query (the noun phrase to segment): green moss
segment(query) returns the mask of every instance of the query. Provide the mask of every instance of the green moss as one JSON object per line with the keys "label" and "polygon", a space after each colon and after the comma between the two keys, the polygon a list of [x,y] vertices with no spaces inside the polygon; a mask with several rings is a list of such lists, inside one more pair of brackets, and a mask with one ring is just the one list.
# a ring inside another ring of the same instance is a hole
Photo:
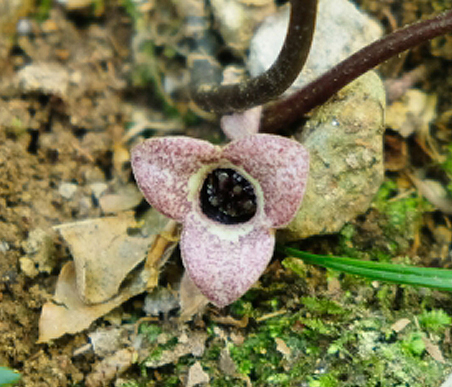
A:
{"label": "green moss", "polygon": [[247,315],[251,315],[253,307],[251,302],[247,300],[246,299],[247,294],[245,297],[243,297],[232,304],[230,308],[231,309],[231,313],[237,316],[241,317]]}
{"label": "green moss", "polygon": [[[323,298],[318,304],[307,298],[309,306],[295,313],[284,315],[281,322],[277,317],[264,322],[252,333],[248,334],[243,344],[231,346],[231,355],[237,366],[238,372],[249,377],[254,386],[298,386],[304,384],[310,386],[340,386],[387,387],[404,386],[417,387],[435,385],[440,377],[446,373],[446,366],[436,362],[426,353],[423,339],[424,333],[417,330],[414,324],[401,335],[395,335],[391,328],[396,318],[385,318],[380,315],[375,315],[363,318],[364,309],[358,306],[348,308],[347,313],[342,313],[343,308],[334,304],[332,308]],[[290,354],[278,352],[275,338],[282,340],[290,350]],[[441,324],[446,323],[446,319],[440,318]],[[224,384],[217,385],[228,386],[223,380]]]}
{"label": "green moss", "polygon": [[247,385],[245,381],[240,379],[227,376],[223,375],[215,378],[211,381],[210,385],[213,387],[247,387]]}
{"label": "green moss", "polygon": [[28,129],[18,117],[14,117],[11,121],[9,126],[5,128],[5,132],[10,136],[15,136],[13,137],[18,138],[27,133],[28,133]]}
{"label": "green moss", "polygon": [[122,3],[127,13],[132,19],[133,23],[136,25],[140,20],[142,16],[137,6],[133,0],[123,0]]}
{"label": "green moss", "polygon": [[358,248],[354,247],[353,239],[356,234],[356,229],[354,225],[350,224],[346,224],[341,230],[339,234],[338,254],[352,258],[363,258],[363,253]]}
{"label": "green moss", "polygon": [[256,375],[261,375],[259,379],[266,379],[274,373],[280,358],[275,349],[275,344],[266,332],[261,331],[254,334],[249,335],[241,346],[232,345],[230,349],[231,355],[236,364],[239,373],[246,375],[251,375],[252,373]]}
{"label": "green moss", "polygon": [[39,21],[43,21],[47,19],[48,19],[50,11],[51,10],[53,5],[53,1],[51,0],[41,0],[37,2],[37,8],[36,16]]}
{"label": "green moss", "polygon": [[385,214],[388,223],[387,232],[387,236],[392,232],[403,233],[412,236],[413,232],[412,226],[417,222],[424,209],[423,206],[425,203],[422,198],[415,193],[409,196],[400,198],[396,197],[398,190],[396,183],[391,180],[387,180],[381,187],[374,202],[375,207]]}
{"label": "green moss", "polygon": [[308,329],[305,329],[303,334],[309,337],[314,338],[320,335],[326,335],[331,336],[334,332],[333,330],[334,328],[325,323],[322,319],[316,318],[301,318],[300,321]]}
{"label": "green moss", "polygon": [[178,376],[174,375],[170,375],[170,376],[165,377],[163,381],[162,380],[164,386],[167,387],[175,387],[180,386],[180,380]]}
{"label": "green moss", "polygon": [[431,2],[432,6],[435,11],[439,11],[439,12],[452,9],[452,0],[436,0]]}
{"label": "green moss", "polygon": [[161,327],[155,324],[141,324],[140,326],[139,333],[143,334],[149,342],[150,343],[155,343],[158,337],[163,331]]}
{"label": "green moss", "polygon": [[[316,386],[365,387],[414,387],[435,386],[451,372],[450,352],[442,347],[450,318],[446,311],[433,307],[434,300],[428,291],[382,284],[375,288],[371,286],[359,286],[332,301],[329,297],[314,295],[300,297],[299,305],[293,305],[293,297],[285,297],[279,293],[283,290],[289,291],[293,284],[278,281],[280,285],[256,287],[251,294],[234,304],[229,311],[236,315],[249,315],[250,323],[244,328],[219,326],[211,321],[206,329],[210,336],[203,356],[199,360],[211,379],[210,384],[216,387],[245,387],[250,383],[255,387],[277,386],[282,387]],[[195,360],[195,356],[183,356],[170,371],[181,381]],[[433,359],[425,349],[424,337],[428,337],[434,344],[439,345],[447,363],[442,364]],[[236,369],[226,374],[218,360],[227,347]],[[394,323],[407,316],[412,321],[402,331],[396,332],[392,329]],[[272,318],[267,317],[275,306],[282,308]],[[272,298],[268,288],[273,288],[276,292]],[[171,385],[159,382],[151,386]],[[261,283],[266,283],[269,279],[264,277]],[[420,325],[414,324],[414,315]],[[158,356],[158,350],[152,355]]]}
{"label": "green moss", "polygon": [[301,300],[304,307],[313,313],[327,314],[338,315],[346,313],[346,310],[340,305],[332,300],[324,298],[310,297],[303,297]]}
{"label": "green moss", "polygon": [[380,212],[378,223],[383,232],[386,239],[384,252],[381,248],[371,252],[375,258],[375,253],[379,252],[379,260],[387,261],[393,256],[407,250],[419,229],[421,222],[423,213],[431,208],[431,205],[422,197],[415,192],[408,196],[399,195],[398,187],[395,181],[387,179],[380,188],[372,205]]}
{"label": "green moss", "polygon": [[[452,178],[452,143],[450,143],[447,148],[446,159],[446,160],[442,165],[443,168],[450,178]],[[449,195],[452,195],[452,182],[450,182],[447,186],[447,188]]]}
{"label": "green moss", "polygon": [[309,377],[308,379],[308,383],[309,387],[335,387],[339,385],[339,382],[336,376],[331,374],[326,374],[315,377]]}
{"label": "green moss", "polygon": [[105,9],[106,6],[105,1],[106,0],[94,0],[93,8],[94,10],[94,14],[97,15],[101,15]]}
{"label": "green moss", "polygon": [[160,347],[158,347],[152,351],[147,357],[147,360],[150,361],[157,361],[161,358],[163,353],[163,349]]}
{"label": "green moss", "polygon": [[141,387],[140,383],[136,381],[132,380],[128,380],[120,384],[120,387]]}
{"label": "green moss", "polygon": [[280,386],[289,382],[290,380],[290,375],[286,373],[277,373],[267,378],[267,382],[269,385],[273,385]]}
{"label": "green moss", "polygon": [[414,332],[413,332],[403,339],[403,340],[401,344],[402,348],[406,351],[408,355],[412,355],[419,356],[423,354],[426,348],[425,343],[423,339],[426,336],[421,332],[416,332],[418,331]]}
{"label": "green moss", "polygon": [[430,311],[423,311],[418,317],[420,325],[424,327],[428,331],[435,333],[443,333],[446,328],[450,327],[452,321],[450,316],[442,310],[432,310]]}

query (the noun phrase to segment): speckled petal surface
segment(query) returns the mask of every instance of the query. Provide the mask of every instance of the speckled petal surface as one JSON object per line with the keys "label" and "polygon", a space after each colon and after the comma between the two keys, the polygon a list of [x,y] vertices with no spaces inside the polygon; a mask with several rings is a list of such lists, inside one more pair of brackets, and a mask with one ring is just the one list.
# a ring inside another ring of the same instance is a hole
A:
{"label": "speckled petal surface", "polygon": [[184,265],[190,277],[203,294],[213,303],[221,308],[233,302],[241,296],[256,282],[267,266],[272,256],[274,247],[274,231],[261,227],[251,227],[248,232],[233,238],[234,226],[222,226],[232,228],[223,236],[219,233],[214,232],[209,226],[209,222],[202,219],[195,213],[190,213],[185,220],[181,240],[181,252]]}
{"label": "speckled petal surface", "polygon": [[187,200],[188,192],[188,181],[192,175],[198,171],[203,165],[218,161],[222,150],[206,141],[185,137],[165,137],[147,140],[133,148],[131,158],[132,168],[138,185],[148,202],[160,212],[178,221],[182,221],[191,208],[191,203]]}
{"label": "speckled petal surface", "polygon": [[309,155],[306,149],[299,143],[283,137],[263,134],[248,136],[232,142],[223,149],[223,156],[235,164],[242,167],[254,178],[259,181],[263,191],[265,200],[264,210],[270,221],[269,227],[280,227],[289,223],[295,215],[302,201],[308,177],[309,165]]}
{"label": "speckled petal surface", "polygon": [[249,109],[243,112],[223,116],[220,121],[220,124],[223,131],[229,139],[234,140],[250,135],[257,134],[259,130],[260,122],[262,111],[262,106],[258,106],[251,109]]}

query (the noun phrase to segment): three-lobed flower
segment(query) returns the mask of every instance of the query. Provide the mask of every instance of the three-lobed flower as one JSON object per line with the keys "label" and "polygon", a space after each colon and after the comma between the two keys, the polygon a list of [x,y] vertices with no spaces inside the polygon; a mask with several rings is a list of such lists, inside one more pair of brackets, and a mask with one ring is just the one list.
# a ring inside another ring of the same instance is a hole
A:
{"label": "three-lobed flower", "polygon": [[275,229],[286,226],[292,219],[300,207],[307,181],[309,165],[308,151],[300,144],[284,137],[264,134],[253,134],[239,138],[222,147],[216,146],[206,141],[185,137],[167,137],[147,140],[135,147],[132,152],[132,167],[137,183],[148,202],[165,215],[183,224],[180,246],[183,263],[189,276],[202,293],[213,303],[220,307],[230,304],[241,296],[256,282],[267,266],[272,256],[275,242]]}

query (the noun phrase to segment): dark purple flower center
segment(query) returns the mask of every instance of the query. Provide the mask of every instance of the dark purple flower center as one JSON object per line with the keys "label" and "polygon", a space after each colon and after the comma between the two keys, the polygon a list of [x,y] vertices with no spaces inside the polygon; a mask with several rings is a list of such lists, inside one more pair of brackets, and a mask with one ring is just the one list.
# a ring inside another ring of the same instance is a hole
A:
{"label": "dark purple flower center", "polygon": [[234,224],[243,223],[251,219],[256,214],[256,196],[253,187],[250,182],[233,169],[219,168],[211,172],[206,178],[202,187],[200,195],[201,208],[204,214],[209,218],[224,224]]}

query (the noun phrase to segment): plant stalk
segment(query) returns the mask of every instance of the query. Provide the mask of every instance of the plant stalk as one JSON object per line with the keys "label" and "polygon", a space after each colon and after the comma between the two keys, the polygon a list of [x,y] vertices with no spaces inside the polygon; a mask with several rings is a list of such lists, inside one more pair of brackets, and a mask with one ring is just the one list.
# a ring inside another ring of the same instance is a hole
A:
{"label": "plant stalk", "polygon": [[206,74],[213,73],[208,69],[211,65],[204,59],[199,59],[199,63],[194,63],[193,84],[191,88],[191,96],[194,102],[204,110],[221,114],[227,114],[242,111],[266,103],[282,94],[295,80],[305,63],[311,46],[315,25],[317,9],[317,0],[291,0],[291,15],[288,30],[284,44],[276,61],[267,71],[260,75],[238,84],[222,85],[211,83],[200,83],[206,79]]}
{"label": "plant stalk", "polygon": [[431,19],[416,23],[392,33],[363,48],[293,94],[287,98],[268,105],[264,110],[260,131],[270,133],[279,133],[293,123],[301,119],[312,109],[324,103],[333,96],[336,92],[364,73],[390,58],[424,42],[452,31],[452,9]]}

